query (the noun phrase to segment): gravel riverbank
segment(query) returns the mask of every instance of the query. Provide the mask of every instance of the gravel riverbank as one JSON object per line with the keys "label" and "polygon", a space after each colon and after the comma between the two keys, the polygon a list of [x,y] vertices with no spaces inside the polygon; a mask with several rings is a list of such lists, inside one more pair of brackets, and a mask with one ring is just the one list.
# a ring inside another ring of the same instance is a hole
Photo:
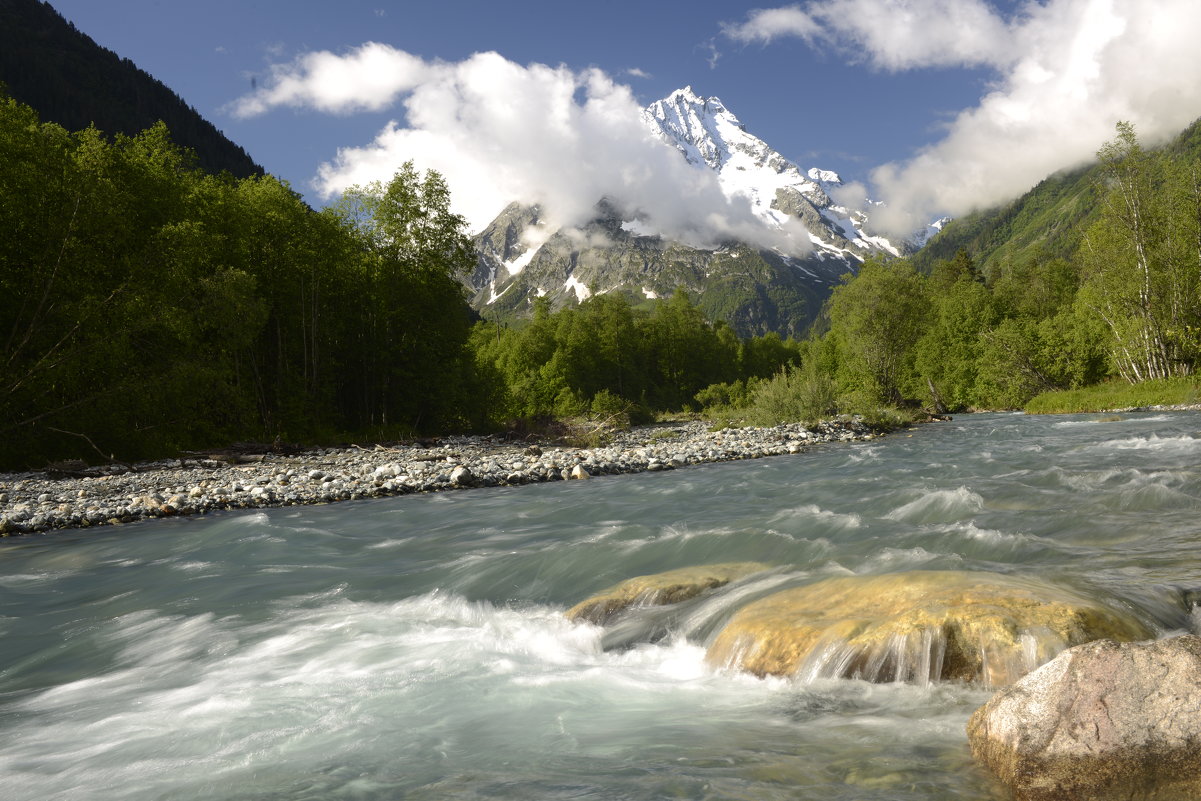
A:
{"label": "gravel riverbank", "polygon": [[799,424],[712,431],[701,421],[646,426],[616,434],[608,446],[586,449],[510,442],[490,437],[451,436],[440,439],[435,445],[311,450],[287,455],[268,452],[241,456],[236,459],[192,458],[135,465],[133,470],[118,466],[81,469],[69,478],[42,472],[0,474],[0,537],[57,529],[119,524],[152,517],[204,514],[210,511],[319,503],[486,486],[500,486],[674,469],[690,465],[800,453],[818,443],[868,440],[880,436],[858,420],[821,423],[811,428]]}

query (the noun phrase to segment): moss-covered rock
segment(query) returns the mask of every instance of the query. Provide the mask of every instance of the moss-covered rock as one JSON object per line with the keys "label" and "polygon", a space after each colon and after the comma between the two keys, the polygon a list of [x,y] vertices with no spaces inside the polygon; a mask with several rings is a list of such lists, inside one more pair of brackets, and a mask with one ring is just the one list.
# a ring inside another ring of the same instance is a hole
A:
{"label": "moss-covered rock", "polygon": [[1070,646],[1102,638],[1128,641],[1150,637],[1150,633],[1135,617],[1074,592],[1029,579],[986,573],[946,571],[920,571],[879,576],[833,578],[771,595],[740,609],[720,632],[708,649],[707,659],[716,666],[743,669],[758,675],[859,677],[872,681],[970,680],[993,686],[1009,684]]}
{"label": "moss-covered rock", "polygon": [[621,582],[581,602],[568,610],[567,615],[572,620],[587,621],[603,625],[619,613],[633,606],[655,606],[677,603],[694,597],[707,590],[717,588],[746,576],[768,569],[768,565],[751,562],[740,562],[687,567],[656,574],[634,577]]}

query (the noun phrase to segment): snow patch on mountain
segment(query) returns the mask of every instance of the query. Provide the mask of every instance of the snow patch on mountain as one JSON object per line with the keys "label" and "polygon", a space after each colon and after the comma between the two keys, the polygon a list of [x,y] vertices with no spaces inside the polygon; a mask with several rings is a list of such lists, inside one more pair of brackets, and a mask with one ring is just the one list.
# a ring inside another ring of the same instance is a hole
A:
{"label": "snow patch on mountain", "polygon": [[578,301],[582,302],[588,299],[592,294],[591,290],[581,282],[573,275],[568,277],[565,283],[565,289],[574,292]]}

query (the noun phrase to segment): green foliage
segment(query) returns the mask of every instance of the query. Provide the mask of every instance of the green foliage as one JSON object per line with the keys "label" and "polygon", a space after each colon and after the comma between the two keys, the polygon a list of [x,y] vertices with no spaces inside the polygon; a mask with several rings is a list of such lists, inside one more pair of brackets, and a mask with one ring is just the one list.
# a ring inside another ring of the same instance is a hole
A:
{"label": "green foliage", "polygon": [[1201,160],[1173,161],[1163,152],[1149,152],[1141,148],[1129,123],[1119,123],[1117,138],[1098,153],[1107,183],[1100,219],[1089,229],[1081,253],[1086,277],[1077,299],[1081,307],[1101,319],[1110,334],[1110,358],[1119,375],[1131,382],[1188,374],[1201,352],[1196,332],[1201,321]]}
{"label": "green foliage", "polygon": [[984,341],[982,335],[996,324],[996,316],[992,295],[971,270],[966,270],[942,292],[931,296],[930,322],[914,348],[916,373],[924,380],[926,392],[921,395],[938,412],[962,410],[976,403],[978,373]]}
{"label": "green foliage", "polygon": [[[555,312],[541,299],[527,325],[512,328],[472,319],[460,278],[476,264],[443,178],[405,164],[391,181],[354,189],[319,214],[275,178],[215,176],[198,169],[194,155],[174,144],[165,124],[110,141],[94,128],[70,133],[10,99],[0,102],[0,355],[0,465],[18,467],[92,454],[83,442],[127,460],[244,439],[321,439],[347,431],[384,439],[415,432],[490,428],[502,421],[573,418],[582,443],[661,413],[696,410],[764,425],[858,412],[885,426],[898,424],[918,408],[1018,407],[1043,392],[1080,388],[1115,374],[1130,379],[1191,374],[1201,354],[1201,165],[1175,151],[1144,153],[1128,126],[1103,152],[1105,205],[1075,258],[1031,246],[980,270],[966,249],[922,274],[907,260],[870,261],[832,292],[822,333],[801,343],[772,334],[741,341],[725,323],[712,324],[684,292],[645,305],[613,292]],[[1148,405],[1196,395],[1196,383],[1149,383],[1120,398],[1111,384],[1099,396],[1041,396],[1029,409]]]}
{"label": "green foliage", "polygon": [[1179,377],[1131,384],[1120,380],[1101,383],[1078,389],[1048,392],[1036,396],[1027,403],[1025,410],[1032,414],[1071,413],[1096,412],[1156,406],[1194,405],[1201,401],[1201,382],[1192,377]]}
{"label": "green foliage", "polygon": [[1085,231],[1096,217],[1095,186],[1097,171],[1093,168],[1084,168],[1051,175],[1024,196],[999,208],[972,213],[952,221],[925,247],[911,258],[920,271],[929,272],[938,261],[952,258],[960,249],[976,256],[980,273],[991,277],[1002,263],[1020,263],[1035,255],[1057,258],[1070,258],[1077,249]]}
{"label": "green foliage", "polygon": [[[1194,144],[1156,152],[1143,151],[1129,125],[1121,124],[1116,139],[1100,151],[1100,166],[1073,176],[1059,176],[999,216],[972,216],[951,227],[914,260],[929,272],[923,279],[906,264],[869,263],[834,292],[829,305],[830,328],[808,347],[825,372],[837,376],[840,408],[924,405],[933,411],[979,408],[1018,408],[1037,394],[1085,386],[1115,373],[1132,382],[1192,373],[1201,357],[1201,168]],[[978,269],[963,242],[971,242],[985,250],[985,270]],[[1044,236],[1022,237],[1015,232],[1041,224]],[[964,234],[986,218],[992,220],[975,239]],[[937,260],[954,243],[954,258]]]}
{"label": "green foliage", "polygon": [[905,388],[913,382],[914,347],[923,333],[929,308],[922,276],[906,261],[883,262],[874,260],[864,263],[856,276],[849,276],[832,294],[829,305],[831,333],[840,344],[840,362],[843,384],[849,391],[859,393],[871,404],[894,404],[902,402]]}
{"label": "green foliage", "polygon": [[[0,100],[0,209],[6,232],[0,244],[0,465],[23,466],[63,457],[96,457],[87,440],[105,453],[133,459],[244,439],[322,437],[340,431],[437,429],[484,424],[490,391],[465,346],[471,322],[457,276],[471,257],[439,177],[406,172],[380,191],[389,208],[367,227],[333,212],[314,213],[285,185],[272,178],[215,176],[196,169],[194,155],[176,146],[161,122],[137,136],[108,140],[92,128],[71,135],[13,100]],[[411,214],[402,225],[396,210]]]}
{"label": "green foliage", "polygon": [[744,407],[749,403],[752,395],[759,382],[755,377],[745,380],[740,379],[732,382],[723,382],[712,384],[698,392],[694,397],[696,401],[704,412],[709,413],[721,410]]}
{"label": "green foliage", "polygon": [[751,395],[745,417],[749,423],[757,425],[772,425],[789,422],[800,422],[811,424],[835,414],[838,410],[835,385],[831,376],[819,370],[815,362],[808,362],[801,367],[789,367],[771,378],[758,384]]}
{"label": "green foliage", "polygon": [[541,417],[620,412],[632,423],[648,420],[654,412],[685,410],[707,402],[697,394],[713,384],[737,384],[745,394],[746,370],[773,372],[796,357],[797,345],[773,335],[740,342],[726,324],[710,324],[685,293],[679,292],[669,299],[657,301],[649,311],[633,307],[623,294],[595,295],[576,307],[567,307],[552,313],[545,299],[537,301],[532,319],[522,328],[506,328],[494,323],[479,324],[471,340],[477,362],[494,370],[503,385],[498,418],[533,420]]}
{"label": "green foliage", "polygon": [[358,260],[363,289],[359,313],[360,358],[365,368],[343,375],[340,385],[346,403],[361,425],[386,427],[397,422],[418,430],[437,430],[460,426],[479,418],[462,384],[464,362],[475,363],[466,348],[472,324],[459,277],[474,267],[474,257],[462,218],[449,210],[450,196],[443,178],[433,171],[420,176],[410,161],[401,167],[390,182],[349,189],[329,212],[364,246]]}

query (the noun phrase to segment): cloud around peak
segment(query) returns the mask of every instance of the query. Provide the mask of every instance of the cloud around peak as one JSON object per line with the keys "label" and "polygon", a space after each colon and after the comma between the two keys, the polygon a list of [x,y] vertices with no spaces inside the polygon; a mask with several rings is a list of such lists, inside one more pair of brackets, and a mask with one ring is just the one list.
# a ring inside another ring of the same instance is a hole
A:
{"label": "cloud around peak", "polygon": [[1201,113],[1201,59],[1196,58],[1196,31],[1201,30],[1201,4],[1188,0],[1029,0],[1007,16],[983,0],[814,0],[804,5],[754,11],[742,22],[723,26],[724,34],[734,41],[766,44],[793,36],[813,48],[826,48],[875,69],[894,71],[957,66],[991,68],[996,76],[976,106],[963,110],[947,125],[944,136],[903,163],[882,165],[872,172],[874,192],[888,207],[873,211],[873,222],[895,233],[909,230],[940,213],[959,215],[1012,199],[1055,171],[1088,162],[1102,143],[1112,138],[1117,121],[1131,120],[1147,142],[1161,141],[1183,129]]}
{"label": "cloud around peak", "polygon": [[598,69],[575,70],[541,64],[519,65],[494,52],[478,53],[460,62],[427,61],[384,44],[368,43],[342,54],[314,52],[274,69],[266,85],[234,102],[230,110],[241,116],[255,116],[283,106],[338,113],[403,107],[403,118],[390,121],[370,143],[344,148],[319,168],[315,188],[327,198],[352,186],[387,179],[407,160],[442,173],[451,188],[454,207],[478,231],[512,200],[541,205],[553,224],[579,225],[593,216],[598,199],[607,198],[642,220],[642,226],[699,246],[736,238],[798,254],[812,247],[801,230],[773,231],[763,226],[743,199],[727,200],[713,173],[693,168],[674,150],[653,136],[641,120],[642,108],[629,88]]}

